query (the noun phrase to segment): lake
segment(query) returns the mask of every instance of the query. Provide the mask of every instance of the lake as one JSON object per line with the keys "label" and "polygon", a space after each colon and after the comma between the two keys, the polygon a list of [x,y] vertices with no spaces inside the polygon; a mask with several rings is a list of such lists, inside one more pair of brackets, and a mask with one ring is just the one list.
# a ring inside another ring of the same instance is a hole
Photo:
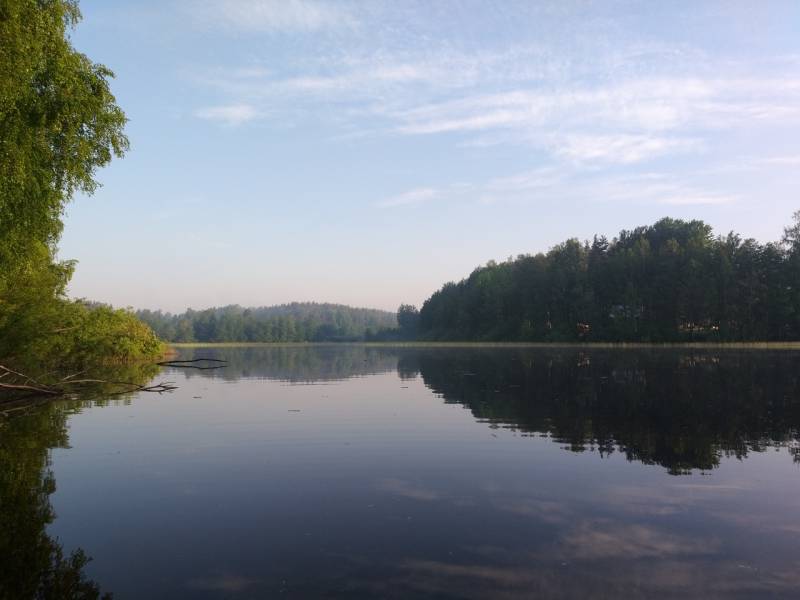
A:
{"label": "lake", "polygon": [[182,348],[181,358],[213,357],[228,361],[219,369],[166,368],[145,374],[154,381],[175,381],[175,392],[53,402],[8,419],[0,431],[0,598],[16,598],[35,588],[59,560],[79,548],[94,559],[83,567],[84,576],[117,599],[200,598],[798,598],[800,587],[800,352],[759,350],[393,347],[348,345]]}

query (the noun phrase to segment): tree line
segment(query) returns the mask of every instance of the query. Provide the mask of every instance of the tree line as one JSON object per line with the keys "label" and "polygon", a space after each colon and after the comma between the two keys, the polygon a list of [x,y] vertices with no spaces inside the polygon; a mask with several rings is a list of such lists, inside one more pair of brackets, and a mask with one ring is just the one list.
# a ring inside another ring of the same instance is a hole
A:
{"label": "tree line", "polygon": [[710,226],[699,220],[687,221],[665,218],[651,225],[623,231],[612,240],[596,235],[591,242],[572,238],[542,254],[526,255],[477,268],[464,281],[447,283],[426,301],[416,317],[405,315],[406,322],[413,322],[417,338],[433,340],[599,341],[681,342],[688,341],[780,341],[800,339],[800,210],[780,241],[763,244],[734,233],[715,237]]}
{"label": "tree line", "polygon": [[336,304],[307,302],[264,307],[246,308],[236,305],[197,310],[190,309],[180,314],[165,313],[160,311],[141,310],[136,312],[137,317],[152,328],[162,339],[172,342],[307,342],[358,341],[374,337],[378,332],[392,329],[397,325],[394,313],[375,309],[357,308]]}

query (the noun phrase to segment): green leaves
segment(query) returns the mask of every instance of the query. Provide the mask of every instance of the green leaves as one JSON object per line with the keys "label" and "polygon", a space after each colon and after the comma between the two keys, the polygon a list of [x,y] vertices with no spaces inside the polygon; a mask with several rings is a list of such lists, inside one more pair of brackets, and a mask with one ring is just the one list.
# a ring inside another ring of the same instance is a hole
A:
{"label": "green leaves", "polygon": [[64,299],[65,289],[74,269],[74,262],[56,262],[55,250],[62,228],[62,213],[76,191],[91,193],[98,187],[95,171],[128,149],[128,141],[122,130],[127,120],[110,90],[109,81],[114,75],[107,67],[95,63],[72,47],[67,33],[81,17],[75,0],[0,0],[0,192],[0,357],[59,358],[61,362],[83,362],[91,356],[114,360],[154,355],[163,349],[154,334],[129,313],[103,308],[93,309]]}
{"label": "green leaves", "polygon": [[714,239],[711,228],[703,222],[663,219],[652,225],[621,232],[611,243],[601,237],[583,245],[573,238],[537,256],[524,256],[499,264],[491,262],[460,282],[447,284],[427,300],[420,311],[420,334],[424,339],[535,341],[642,341],[646,342],[787,340],[800,338],[800,241],[800,217],[795,214],[795,224],[786,230],[783,246],[741,240],[736,234]]}

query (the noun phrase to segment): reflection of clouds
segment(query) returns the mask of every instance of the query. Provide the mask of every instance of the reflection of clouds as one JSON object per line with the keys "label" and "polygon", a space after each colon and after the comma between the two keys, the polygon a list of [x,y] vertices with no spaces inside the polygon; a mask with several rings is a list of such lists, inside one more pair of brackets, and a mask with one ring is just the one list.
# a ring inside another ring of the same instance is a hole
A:
{"label": "reflection of clouds", "polygon": [[562,524],[570,518],[570,512],[564,504],[553,501],[544,500],[533,498],[518,497],[516,498],[500,499],[493,503],[494,508],[507,512],[526,517],[534,517],[551,524]]}
{"label": "reflection of clouds", "polygon": [[754,489],[754,485],[743,483],[733,484],[709,483],[675,483],[658,487],[617,486],[606,491],[603,495],[603,500],[610,505],[622,509],[628,514],[652,516],[665,516],[685,513],[704,505],[703,510],[715,515],[718,511],[721,500],[736,494]]}
{"label": "reflection of clouds", "polygon": [[187,586],[193,589],[207,591],[219,591],[233,593],[246,591],[249,588],[258,583],[258,580],[247,578],[243,576],[232,574],[221,574],[221,575],[190,579],[187,583]]}
{"label": "reflection of clouds", "polygon": [[604,502],[623,510],[625,515],[656,517],[702,512],[706,520],[712,520],[735,527],[738,535],[762,536],[766,534],[800,536],[800,514],[797,510],[797,498],[791,490],[784,494],[776,494],[769,499],[771,510],[748,510],[748,501],[752,501],[754,508],[764,502],[763,492],[757,486],[757,482],[738,482],[734,483],[677,483],[657,488],[647,488],[632,486],[619,486],[604,495]]}
{"label": "reflection of clouds", "polygon": [[[403,582],[408,591],[434,596],[469,598],[484,598],[521,597],[517,594],[524,593],[524,597],[537,597],[542,591],[540,573],[516,566],[500,566],[450,563],[441,561],[423,560],[409,560],[399,565],[403,572]],[[555,575],[550,575],[554,590],[558,589]]]}
{"label": "reflection of clouds", "polygon": [[582,522],[562,538],[560,550],[565,558],[581,560],[592,560],[610,558],[624,558],[628,560],[642,558],[714,554],[719,548],[719,542],[715,540],[693,538],[667,533],[653,527],[639,524],[622,524],[609,520],[590,522]]}
{"label": "reflection of clouds", "polygon": [[[546,499],[520,496],[492,501],[494,509],[557,526],[556,538],[541,538],[539,543],[523,550],[494,546],[461,547],[454,558],[440,560],[411,557],[395,565],[400,574],[380,593],[386,597],[399,598],[416,594],[460,598],[573,598],[734,597],[761,597],[794,598],[800,588],[800,563],[791,555],[786,560],[764,559],[745,545],[732,550],[719,537],[698,532],[678,533],[670,521],[629,523],[631,515],[670,515],[697,509],[699,504],[741,492],[740,486],[723,483],[666,485],[666,497],[660,503],[658,495],[665,490],[617,489],[613,495],[621,500],[631,492],[632,502],[619,504],[625,515],[621,518],[584,519],[580,508]],[[417,497],[420,489],[403,482],[392,487]],[[649,502],[653,510],[643,511]]]}
{"label": "reflection of clouds", "polygon": [[441,494],[435,490],[421,486],[412,482],[405,480],[393,478],[385,478],[377,481],[375,487],[380,491],[387,492],[391,494],[415,500],[426,501],[433,501],[441,498]]}
{"label": "reflection of clouds", "polygon": [[686,513],[696,502],[696,497],[670,493],[670,486],[663,488],[656,488],[632,486],[617,486],[603,493],[603,501],[609,505],[614,506],[630,515],[657,516],[668,516]]}
{"label": "reflection of clouds", "polygon": [[[800,582],[800,575],[774,570],[772,560],[763,563],[757,555],[755,560],[771,570],[756,569],[745,557],[751,554],[745,545],[733,559],[720,537],[693,530],[687,533],[676,532],[673,521],[651,520],[701,511],[713,519],[730,519],[747,535],[765,525],[773,525],[776,533],[795,534],[800,531],[800,525],[786,522],[785,511],[773,517],[747,515],[718,506],[721,499],[756,490],[752,485],[723,482],[697,482],[677,483],[655,488],[620,486],[610,491],[600,503],[623,511],[621,516],[586,520],[584,508],[546,498],[503,494],[501,487],[488,482],[480,486],[489,495],[492,509],[555,527],[555,538],[539,540],[534,550],[515,554],[502,547],[488,546],[461,548],[461,558],[470,557],[471,564],[409,559],[401,567],[414,572],[407,581],[417,591],[438,594],[448,590],[454,579],[466,588],[463,597],[488,597],[478,591],[481,587],[505,589],[527,594],[542,584],[541,577],[563,586],[564,568],[577,572],[592,585],[617,589],[639,588],[650,591],[638,597],[699,589],[707,569],[725,571],[725,577],[738,582],[737,586],[757,592],[788,589]],[[443,501],[459,506],[458,498],[409,480],[387,478],[376,482],[376,489],[398,496],[420,501]],[[725,593],[736,588],[719,583],[706,588],[715,593]],[[638,517],[646,517],[647,522],[635,522]]]}
{"label": "reflection of clouds", "polygon": [[[743,513],[739,508],[731,507],[723,507],[714,512],[714,517],[756,534],[762,535],[766,533],[773,535],[787,534],[791,536],[800,536],[800,517],[796,507],[797,499],[795,498],[795,503],[788,507],[781,506],[773,512]],[[800,597],[800,590],[798,596]]]}
{"label": "reflection of clouds", "polygon": [[754,488],[753,484],[749,482],[742,482],[735,484],[703,483],[683,483],[673,484],[669,487],[676,489],[684,489],[694,491],[716,493],[722,491],[737,491],[750,490]]}
{"label": "reflection of clouds", "polygon": [[553,599],[636,598],[796,598],[800,585],[800,563],[795,562],[780,569],[767,572],[751,565],[734,560],[714,562],[694,558],[661,557],[655,561],[651,555],[638,560],[620,556],[563,560],[549,556],[539,556],[506,550],[503,556],[496,555],[483,562],[466,562],[451,560],[427,560],[409,559],[394,565],[396,575],[368,585],[373,594],[389,598],[403,598],[415,595],[470,599],[487,598],[544,598]]}

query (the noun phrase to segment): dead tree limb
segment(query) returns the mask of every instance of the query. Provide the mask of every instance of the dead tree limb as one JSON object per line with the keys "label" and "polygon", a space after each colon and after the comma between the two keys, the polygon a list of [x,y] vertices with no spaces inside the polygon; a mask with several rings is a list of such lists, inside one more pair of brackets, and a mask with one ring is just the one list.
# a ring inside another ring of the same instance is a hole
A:
{"label": "dead tree limb", "polygon": [[109,396],[120,395],[136,391],[147,392],[151,392],[161,394],[165,392],[169,392],[177,389],[173,382],[163,382],[154,385],[146,386],[124,382],[110,382],[117,385],[129,385],[134,386],[133,389],[124,390],[108,393]]}
{"label": "dead tree limb", "polygon": [[[171,360],[158,362],[155,364],[162,366],[167,366],[179,368],[190,368],[200,370],[210,370],[222,368],[227,366],[227,361],[222,359],[206,358],[197,358],[199,359],[185,360]],[[223,363],[223,364],[208,366],[199,366],[190,363],[198,363],[200,362],[210,362]]]}
{"label": "dead tree limb", "polygon": [[177,365],[189,363],[206,362],[210,362],[227,363],[227,361],[223,359],[207,358],[196,358],[198,359],[184,360],[174,360],[162,361],[155,363],[158,365],[163,365],[168,366],[173,365]]}
{"label": "dead tree limb", "polygon": [[8,384],[0,383],[0,389],[19,390],[51,395],[60,395],[64,392],[52,388],[32,386],[23,384]]}
{"label": "dead tree limb", "polygon": [[8,374],[16,376],[21,378],[24,380],[24,384],[32,383],[39,387],[45,388],[49,387],[37,381],[31,377],[19,372],[13,370],[0,364],[0,369],[4,374]]}
{"label": "dead tree limb", "polygon": [[119,386],[127,388],[104,393],[109,396],[118,395],[139,391],[144,392],[154,392],[159,394],[177,389],[173,382],[167,381],[152,385],[145,385],[124,381],[115,381],[91,378],[75,379],[81,372],[67,376],[52,384],[45,384],[38,381],[29,376],[4,366],[0,364],[0,378],[9,377],[5,382],[0,382],[0,390],[8,390],[55,397],[65,395],[75,388],[71,386],[84,386],[93,384]]}

